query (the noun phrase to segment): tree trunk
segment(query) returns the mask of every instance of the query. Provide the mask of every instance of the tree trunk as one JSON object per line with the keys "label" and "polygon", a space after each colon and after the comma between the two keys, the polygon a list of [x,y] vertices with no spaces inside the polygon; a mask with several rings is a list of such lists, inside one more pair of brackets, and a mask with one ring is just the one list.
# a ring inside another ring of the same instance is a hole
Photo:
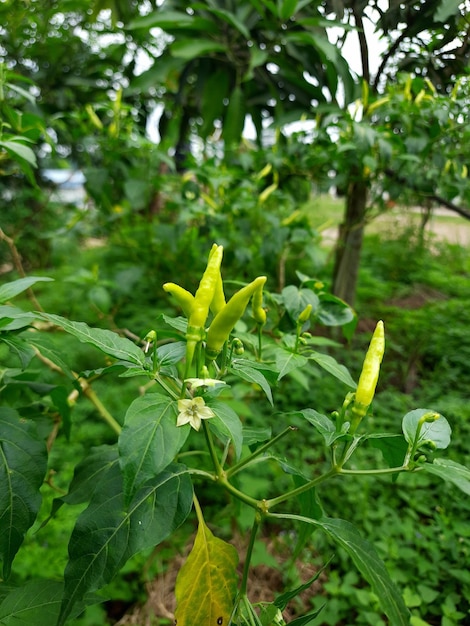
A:
{"label": "tree trunk", "polygon": [[344,221],[339,228],[339,234],[335,252],[335,261],[333,273],[333,293],[353,307],[356,293],[356,288],[363,238],[367,199],[367,186],[361,181],[351,182],[347,191]]}

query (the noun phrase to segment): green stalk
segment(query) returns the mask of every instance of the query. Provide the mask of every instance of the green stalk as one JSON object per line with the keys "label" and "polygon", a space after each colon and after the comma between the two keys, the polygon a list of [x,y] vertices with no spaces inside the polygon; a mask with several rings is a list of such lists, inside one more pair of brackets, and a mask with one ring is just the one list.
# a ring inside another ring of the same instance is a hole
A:
{"label": "green stalk", "polygon": [[82,387],[82,391],[85,396],[91,401],[104,421],[114,430],[116,434],[120,434],[122,429],[120,425],[106,408],[101,401],[94,391],[90,386],[86,386],[86,388]]}
{"label": "green stalk", "polygon": [[299,487],[277,497],[263,501],[264,509],[266,512],[279,504],[306,492],[313,487],[321,483],[334,476],[338,475],[339,469],[333,466],[331,469],[321,476],[318,477]]}
{"label": "green stalk", "polygon": [[251,560],[255,543],[256,537],[261,521],[261,516],[258,511],[255,514],[245,558],[245,561],[243,569],[241,585],[240,586],[240,593],[242,596],[246,596],[247,592],[248,577]]}
{"label": "green stalk", "polygon": [[226,473],[227,478],[231,477],[240,471],[249,464],[250,464],[252,460],[264,453],[270,447],[285,436],[290,432],[295,431],[297,427],[289,426],[288,427],[271,440],[261,446],[254,452],[250,455],[229,469]]}
{"label": "green stalk", "polygon": [[208,448],[213,464],[217,477],[220,478],[224,474],[223,469],[220,463],[217,455],[217,451],[208,424],[202,419],[202,425]]}

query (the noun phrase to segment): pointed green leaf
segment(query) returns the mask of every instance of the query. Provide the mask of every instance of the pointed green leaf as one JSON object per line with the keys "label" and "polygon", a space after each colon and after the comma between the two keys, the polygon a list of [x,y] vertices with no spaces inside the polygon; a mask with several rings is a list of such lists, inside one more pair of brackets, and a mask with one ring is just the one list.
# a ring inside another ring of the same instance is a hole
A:
{"label": "pointed green leaf", "polygon": [[16,335],[12,334],[8,336],[1,336],[0,340],[4,342],[8,346],[12,353],[17,355],[21,363],[21,366],[24,371],[36,354],[34,351],[29,345],[29,344]]}
{"label": "pointed green leaf", "polygon": [[371,445],[381,451],[385,460],[390,467],[400,467],[403,463],[408,447],[407,443],[402,435],[378,434],[370,435],[367,438]]}
{"label": "pointed green leaf", "polygon": [[210,55],[211,53],[218,52],[225,52],[225,48],[224,45],[213,40],[209,39],[197,38],[199,39],[177,39],[169,48],[173,57],[183,59],[188,61],[197,57]]}
{"label": "pointed green leaf", "polygon": [[233,90],[229,99],[229,103],[227,107],[223,124],[223,139],[226,147],[229,147],[239,143],[244,127],[246,113],[243,93],[240,86],[236,86]]}
{"label": "pointed green leaf", "polygon": [[127,26],[130,30],[143,28],[148,29],[158,27],[164,30],[172,31],[178,29],[188,30],[196,29],[205,32],[210,32],[215,30],[215,24],[210,20],[206,19],[183,12],[175,11],[166,11],[158,10],[143,16],[133,19]]}
{"label": "pointed green leaf", "polygon": [[336,431],[336,427],[333,421],[327,416],[323,415],[311,408],[308,408],[295,413],[301,415],[310,423],[315,427],[325,440],[325,444],[329,446],[337,439],[343,436],[346,433]]}
{"label": "pointed green leaf", "polygon": [[47,468],[47,454],[45,442],[39,438],[35,424],[20,418],[18,414],[12,408],[2,407],[0,411],[0,556],[3,562],[3,577],[7,579],[10,573],[13,560],[24,539],[25,534],[35,521],[41,502],[40,490]]}
{"label": "pointed green leaf", "polygon": [[243,427],[239,417],[233,409],[224,402],[214,401],[207,404],[214,411],[215,419],[211,419],[208,423],[211,430],[214,429],[225,439],[231,440],[234,446],[236,458],[238,459],[241,457],[243,442]]}
{"label": "pointed green leaf", "polygon": [[24,145],[21,141],[9,140],[4,141],[0,141],[0,147],[2,147],[14,158],[18,157],[22,159],[32,166],[37,168],[37,163],[36,156],[32,149],[28,146]]}
{"label": "pointed green leaf", "polygon": [[270,403],[273,404],[272,392],[269,383],[263,373],[259,370],[241,363],[234,361],[231,368],[236,374],[238,376],[244,380],[259,385],[266,395]]}
{"label": "pointed green leaf", "polygon": [[119,446],[120,460],[124,481],[124,491],[126,502],[130,499],[139,487],[150,478],[156,476],[170,464],[185,442],[189,433],[189,429],[177,427],[177,403],[166,396],[155,393],[150,393],[136,399],[129,407],[126,414],[124,426],[119,438]]}
{"label": "pointed green leaf", "polygon": [[357,385],[344,365],[340,364],[331,356],[316,352],[312,352],[308,358],[313,361],[336,378],[352,389],[355,389]]}
{"label": "pointed green leaf", "polygon": [[429,473],[435,475],[459,488],[463,492],[470,496],[470,469],[456,462],[446,459],[435,459],[433,463],[424,463],[420,468]]}
{"label": "pointed green leaf", "polygon": [[355,527],[345,520],[324,517],[318,520],[306,517],[288,514],[270,514],[274,518],[297,520],[314,525],[320,528],[348,553],[358,570],[368,582],[379,600],[382,609],[389,619],[390,626],[409,626],[409,619],[410,615],[402,597],[392,580],[383,562],[379,557],[373,545],[363,538]]}
{"label": "pointed green leaf", "polygon": [[0,305],[0,331],[9,331],[21,329],[31,325],[31,323],[37,319],[36,315],[32,313],[23,311],[16,307],[8,305]]}
{"label": "pointed green leaf", "polygon": [[41,313],[41,317],[62,328],[69,333],[78,338],[81,342],[93,345],[108,355],[119,360],[126,361],[143,366],[146,358],[144,352],[137,346],[129,340],[120,336],[113,332],[105,329],[93,328],[82,322],[72,322],[60,316],[51,314]]}
{"label": "pointed green leaf", "polygon": [[148,481],[135,495],[128,507],[124,505],[122,478],[118,464],[112,464],[92,498],[89,506],[78,518],[69,543],[69,560],[65,572],[65,587],[58,626],[63,626],[75,605],[88,592],[101,588],[109,582],[130,557],[142,550],[158,545],[176,529],[185,520],[191,509],[192,503],[192,486],[190,478],[185,467],[181,465],[173,465],[156,477]]}
{"label": "pointed green leaf", "polygon": [[304,367],[308,363],[308,359],[304,356],[291,351],[292,350],[280,349],[275,350],[275,358],[276,366],[279,372],[278,379],[279,380],[295,369]]}
{"label": "pointed green leaf", "polygon": [[53,280],[52,278],[42,277],[30,276],[13,281],[1,286],[0,289],[0,304],[7,301],[26,290],[36,283],[39,282],[48,282]]}
{"label": "pointed green leaf", "polygon": [[213,535],[204,522],[200,522],[194,545],[185,563],[178,574],[176,582],[175,593],[177,604],[175,615],[178,626],[192,626],[199,625],[209,626],[228,625],[233,608],[233,604],[237,586],[237,576],[236,569],[238,561],[238,555],[234,547]]}
{"label": "pointed green leaf", "polygon": [[442,22],[444,25],[448,22],[450,17],[459,14],[459,8],[462,3],[461,0],[441,0],[441,1],[434,15],[434,23]]}

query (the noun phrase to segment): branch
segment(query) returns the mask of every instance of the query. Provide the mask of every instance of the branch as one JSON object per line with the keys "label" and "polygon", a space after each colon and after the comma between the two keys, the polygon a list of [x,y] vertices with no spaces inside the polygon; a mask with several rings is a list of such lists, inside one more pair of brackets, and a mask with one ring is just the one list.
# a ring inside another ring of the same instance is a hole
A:
{"label": "branch", "polygon": [[419,194],[424,195],[429,199],[434,201],[465,218],[466,219],[470,220],[470,210],[464,207],[459,206],[437,194],[424,194],[419,188],[412,184],[405,178],[402,177],[388,167],[384,172],[388,177],[404,186],[405,186]]}

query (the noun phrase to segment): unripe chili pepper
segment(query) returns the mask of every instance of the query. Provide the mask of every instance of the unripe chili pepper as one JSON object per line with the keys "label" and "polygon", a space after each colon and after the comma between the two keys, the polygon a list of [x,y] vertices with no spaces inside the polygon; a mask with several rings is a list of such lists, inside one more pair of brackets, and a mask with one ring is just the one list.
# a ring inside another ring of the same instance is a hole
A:
{"label": "unripe chili pepper", "polygon": [[302,326],[310,317],[312,310],[312,305],[310,304],[309,303],[299,315],[297,321],[300,326]]}
{"label": "unripe chili pepper", "polygon": [[195,299],[193,295],[188,291],[182,287],[174,283],[166,283],[163,285],[163,289],[174,297],[177,303],[181,308],[183,312],[187,319],[190,318]]}
{"label": "unripe chili pepper", "polygon": [[226,302],[223,288],[223,284],[222,277],[220,271],[219,272],[216,283],[213,297],[212,301],[210,305],[210,309],[214,316],[218,314],[223,307],[225,306]]}
{"label": "unripe chili pepper", "polygon": [[213,300],[217,282],[220,276],[220,269],[223,253],[223,247],[214,244],[209,255],[207,266],[202,277],[198,288],[194,297],[194,301],[188,321],[186,336],[187,345],[186,350],[187,367],[192,363],[197,344],[203,340],[205,335],[205,326],[210,306]]}
{"label": "unripe chili pepper", "polygon": [[250,299],[257,289],[261,289],[266,281],[266,276],[260,276],[251,283],[235,293],[229,301],[215,317],[212,322],[207,333],[206,346],[206,356],[211,359],[215,359],[221,350],[224,344],[227,340],[236,323],[243,315]]}
{"label": "unripe chili pepper", "polygon": [[194,297],[194,303],[188,323],[191,326],[197,328],[204,327],[205,325],[211,303],[212,303],[218,278],[220,275],[220,269],[223,253],[223,247],[214,244],[210,253],[207,266],[202,277],[198,288]]}
{"label": "unripe chili pepper", "polygon": [[256,289],[253,294],[252,301],[252,315],[256,322],[259,326],[263,326],[266,322],[266,312],[263,306],[263,289],[264,281]]}
{"label": "unripe chili pepper", "polygon": [[383,322],[379,320],[374,332],[366,355],[355,395],[354,404],[352,408],[353,417],[351,425],[350,432],[354,433],[360,422],[366,414],[369,407],[374,397],[385,347],[384,328]]}

